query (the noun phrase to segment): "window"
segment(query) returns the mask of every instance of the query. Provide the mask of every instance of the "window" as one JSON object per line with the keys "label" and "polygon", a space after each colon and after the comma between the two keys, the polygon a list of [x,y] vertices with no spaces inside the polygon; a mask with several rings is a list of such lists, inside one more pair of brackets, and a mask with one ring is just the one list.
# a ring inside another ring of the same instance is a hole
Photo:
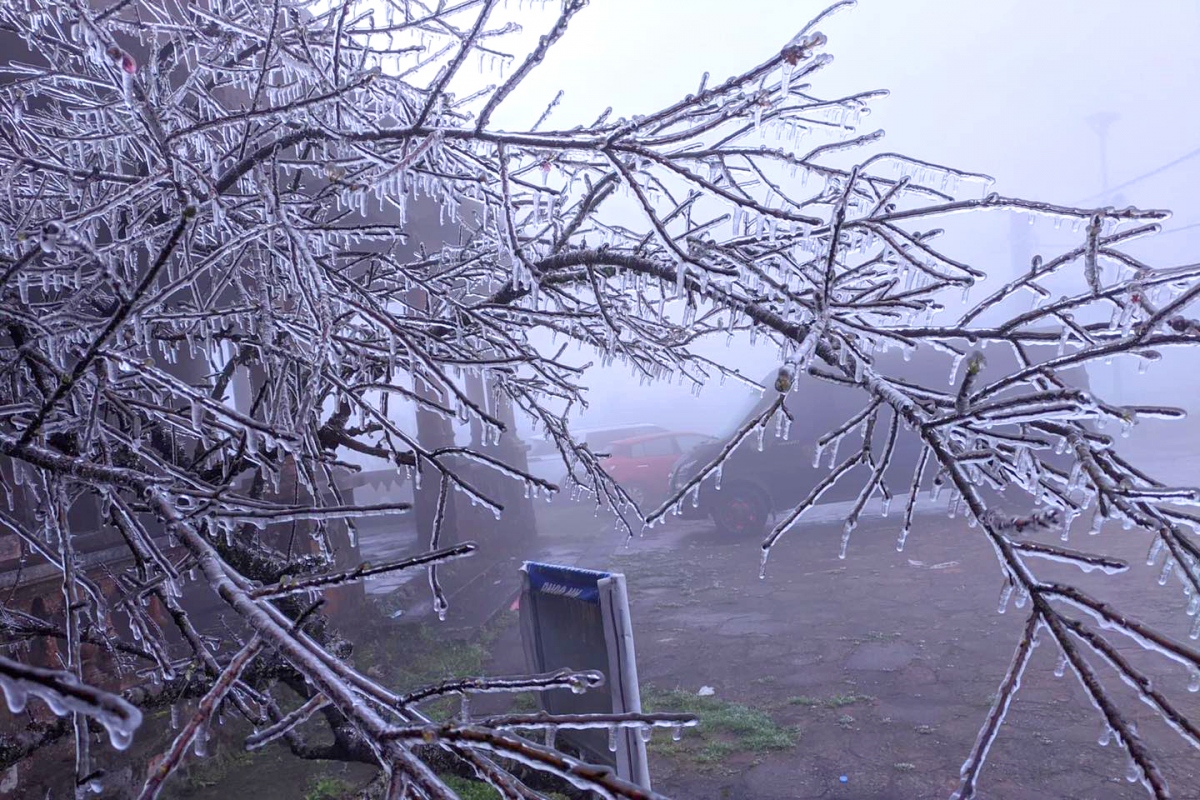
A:
{"label": "window", "polygon": [[661,457],[678,454],[673,437],[665,436],[636,443],[632,446],[632,456],[639,458]]}
{"label": "window", "polygon": [[674,437],[680,452],[687,453],[701,444],[708,438],[697,434],[681,434]]}
{"label": "window", "polygon": [[613,444],[603,449],[613,457],[627,458],[634,454],[633,449],[630,445],[622,444]]}

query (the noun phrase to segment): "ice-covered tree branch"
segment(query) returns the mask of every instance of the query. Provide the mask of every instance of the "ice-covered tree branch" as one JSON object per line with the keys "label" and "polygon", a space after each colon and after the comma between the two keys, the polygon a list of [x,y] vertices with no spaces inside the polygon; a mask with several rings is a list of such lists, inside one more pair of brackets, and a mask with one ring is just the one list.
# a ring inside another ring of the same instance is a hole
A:
{"label": "ice-covered tree branch", "polygon": [[[898,547],[910,536],[917,499],[932,489],[994,548],[1002,606],[1032,607],[1013,661],[963,772],[962,797],[971,797],[1039,635],[1051,638],[1154,796],[1167,796],[1167,779],[1092,663],[1105,662],[1193,746],[1196,723],[1106,638],[1114,632],[1194,672],[1197,652],[1072,585],[1039,578],[1046,561],[1109,574],[1126,570],[1123,560],[1039,540],[1090,514],[1097,532],[1111,519],[1144,533],[1162,583],[1179,580],[1194,616],[1200,603],[1199,493],[1158,480],[1125,458],[1102,426],[1184,416],[1171,406],[1118,406],[1079,380],[1079,368],[1115,359],[1157,363],[1167,350],[1200,345],[1200,266],[1146,264],[1125,250],[1158,230],[1163,210],[1077,207],[992,193],[988,176],[880,149],[881,132],[861,127],[878,92],[818,97],[828,41],[813,22],[745,71],[643,115],[549,129],[557,98],[525,126],[495,123],[529,75],[588,18],[583,2],[565,1],[529,54],[502,53],[509,12],[496,2],[278,3],[154,0],[105,6],[26,0],[0,8],[0,30],[20,52],[0,63],[0,432],[10,511],[0,513],[1,531],[57,577],[68,608],[61,625],[29,615],[5,615],[5,631],[63,641],[69,673],[2,660],[10,703],[29,692],[76,713],[77,782],[89,779],[88,716],[127,739],[141,718],[133,703],[79,681],[84,649],[107,640],[147,686],[195,671],[205,677],[198,709],[145,791],[152,797],[211,719],[228,705],[256,726],[247,747],[280,741],[304,758],[337,754],[378,763],[394,796],[451,797],[424,754],[431,747],[510,797],[535,797],[505,758],[602,796],[646,797],[639,789],[512,731],[561,725],[676,725],[672,715],[562,719],[506,715],[437,726],[419,709],[426,699],[494,691],[595,689],[597,681],[578,674],[465,680],[389,688],[353,667],[319,612],[321,594],[389,571],[425,567],[437,613],[447,609],[438,566],[473,549],[445,536],[460,505],[511,514],[496,485],[524,487],[530,496],[561,490],[613,511],[630,532],[719,493],[725,464],[741,449],[788,437],[809,386],[834,386],[856,399],[815,438],[815,477],[799,501],[779,509],[762,545],[763,562],[811,508],[835,492],[852,500],[840,553],[849,556],[858,519],[903,500]],[[762,404],[652,512],[645,513],[571,428],[597,367],[696,386],[745,375],[701,346],[734,339],[776,356],[779,371]],[[357,503],[338,479],[366,463],[436,488],[430,523],[416,551],[388,564],[339,566],[329,527],[373,515],[414,513],[409,503]],[[943,235],[941,228],[1000,213],[1066,222],[1073,243],[1007,280],[1008,265]],[[567,476],[563,487],[532,475],[498,448],[518,435],[499,407],[553,442]],[[129,554],[110,582],[97,581],[78,565],[76,503]],[[195,569],[195,584],[237,621],[242,651],[219,654],[182,597]],[[412,414],[478,429],[474,444],[423,441]],[[299,708],[283,714],[273,681],[249,677],[268,658],[300,692]],[[308,745],[297,730],[320,721],[334,733],[334,745]],[[302,552],[271,537],[285,527],[312,541]],[[143,609],[143,601],[162,605],[178,643]],[[133,645],[114,632],[114,614],[141,638]],[[507,77],[489,74],[489,64],[519,64]]]}

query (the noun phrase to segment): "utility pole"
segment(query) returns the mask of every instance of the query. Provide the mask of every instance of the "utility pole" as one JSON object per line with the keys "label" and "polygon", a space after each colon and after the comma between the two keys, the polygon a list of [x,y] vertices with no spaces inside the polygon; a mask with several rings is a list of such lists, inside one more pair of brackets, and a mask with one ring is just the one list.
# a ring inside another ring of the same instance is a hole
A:
{"label": "utility pole", "polygon": [[1108,171],[1108,135],[1111,125],[1119,119],[1119,115],[1113,112],[1097,112],[1087,117],[1086,121],[1099,138],[1100,148],[1100,180],[1102,193],[1106,194],[1110,185]]}

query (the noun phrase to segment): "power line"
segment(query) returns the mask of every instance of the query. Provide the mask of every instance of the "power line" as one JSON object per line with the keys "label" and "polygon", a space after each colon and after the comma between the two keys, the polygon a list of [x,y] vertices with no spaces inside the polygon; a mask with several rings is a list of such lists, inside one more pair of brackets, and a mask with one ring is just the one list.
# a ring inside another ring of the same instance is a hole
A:
{"label": "power line", "polygon": [[1192,229],[1200,228],[1200,222],[1197,222],[1165,230],[1158,234],[1155,238],[1161,238],[1176,233],[1186,231]]}
{"label": "power line", "polygon": [[1077,205],[1081,205],[1091,200],[1112,194],[1148,178],[1152,177],[1196,156],[1200,155],[1200,148],[1197,148],[1155,169],[1115,186],[1106,189],[1081,200]]}

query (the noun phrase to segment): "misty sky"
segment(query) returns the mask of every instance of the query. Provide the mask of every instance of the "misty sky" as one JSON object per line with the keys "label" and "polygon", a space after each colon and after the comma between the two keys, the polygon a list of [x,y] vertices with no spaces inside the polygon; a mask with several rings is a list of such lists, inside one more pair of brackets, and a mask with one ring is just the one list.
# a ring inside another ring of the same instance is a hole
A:
{"label": "misty sky", "polygon": [[[1117,114],[1108,131],[1108,186],[1119,186],[1200,148],[1194,97],[1200,78],[1200,54],[1193,44],[1200,29],[1200,3],[1165,0],[1141,3],[1116,0],[987,0],[860,0],[857,8],[845,10],[820,25],[836,62],[814,79],[814,92],[822,97],[884,87],[891,97],[875,102],[860,130],[884,128],[888,133],[880,148],[995,176],[999,193],[1068,204],[1105,205],[1114,202],[1174,210],[1163,234],[1135,251],[1159,265],[1194,262],[1200,249],[1200,155],[1103,197],[1100,138],[1088,118],[1101,113]],[[651,112],[695,90],[705,69],[716,82],[768,58],[827,3],[780,0],[603,0],[579,13],[566,37],[495,118],[497,127],[528,127],[560,87],[568,92],[548,127],[566,127],[591,121],[609,104],[617,116]],[[593,408],[587,423],[670,422],[673,427],[707,428],[734,402],[721,392],[706,392],[698,402],[684,390],[630,386],[621,381],[591,380]],[[1050,252],[1080,238],[1043,220],[1031,231],[1037,251]],[[520,16],[530,38],[540,33],[553,17],[535,13]],[[1007,225],[997,225],[982,246],[1008,252]],[[769,368],[774,356],[761,350],[745,354],[752,370]],[[1156,381],[1154,370],[1141,383]]]}

